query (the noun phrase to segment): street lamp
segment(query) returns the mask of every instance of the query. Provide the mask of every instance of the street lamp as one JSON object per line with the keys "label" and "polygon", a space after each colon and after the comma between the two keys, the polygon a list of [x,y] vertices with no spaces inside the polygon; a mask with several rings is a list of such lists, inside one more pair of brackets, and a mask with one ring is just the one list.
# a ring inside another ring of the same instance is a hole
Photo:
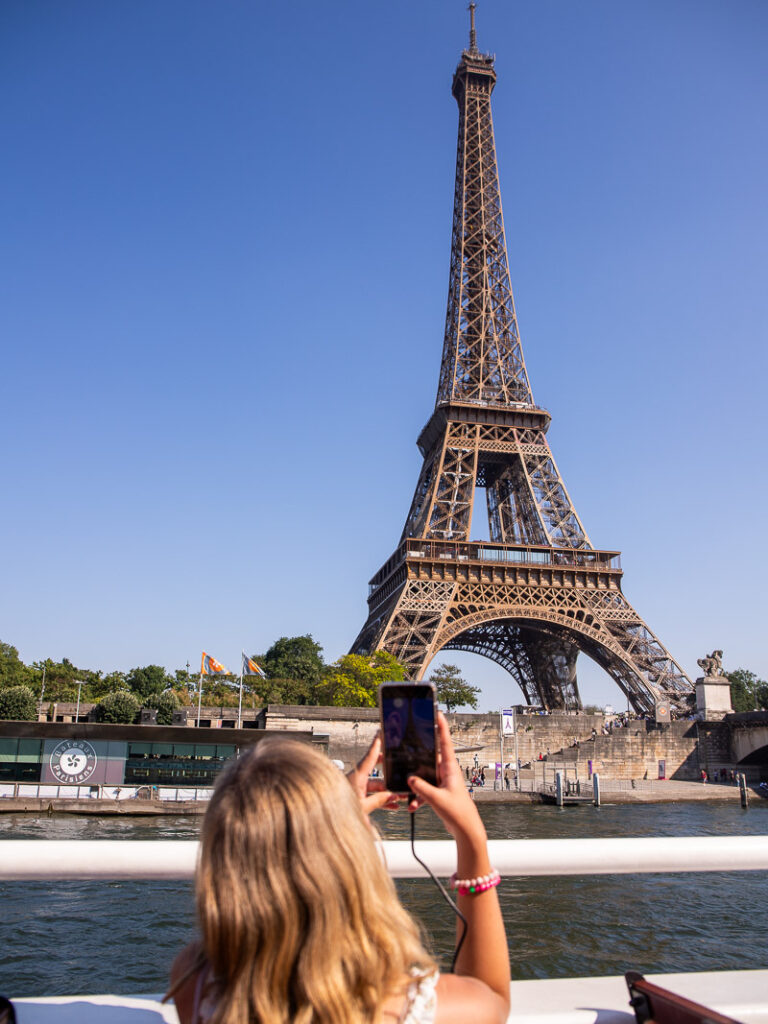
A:
{"label": "street lamp", "polygon": [[83,684],[82,681],[78,681],[78,689],[76,711],[76,722],[79,722],[79,716],[81,693],[81,689]]}
{"label": "street lamp", "polygon": [[45,690],[46,669],[46,665],[47,664],[43,663],[42,676],[42,684],[40,698],[38,706],[38,719],[41,717]]}

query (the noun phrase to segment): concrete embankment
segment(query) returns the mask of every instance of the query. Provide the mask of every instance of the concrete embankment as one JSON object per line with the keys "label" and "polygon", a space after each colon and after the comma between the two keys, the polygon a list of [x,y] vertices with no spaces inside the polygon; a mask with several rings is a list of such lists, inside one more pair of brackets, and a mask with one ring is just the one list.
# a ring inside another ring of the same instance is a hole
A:
{"label": "concrete embankment", "polygon": [[108,816],[144,816],[149,817],[163,815],[202,815],[205,811],[208,801],[169,801],[146,799],[120,800],[108,799],[85,799],[13,797],[0,799],[0,813],[27,813],[39,815],[52,814],[65,814]]}
{"label": "concrete embankment", "polygon": [[[208,801],[167,801],[147,799],[116,800],[106,799],[19,798],[0,799],[0,813],[26,813],[38,815],[67,814],[105,816],[169,816],[203,815]],[[611,791],[610,783],[607,779],[601,798],[602,805],[689,802],[729,802],[737,804],[741,801],[737,786],[670,781],[649,784],[638,781],[637,787]],[[473,797],[479,803],[523,804],[527,805],[543,803],[539,791],[496,791],[489,787],[473,789]],[[759,802],[767,799],[754,788],[750,788],[750,801]]]}
{"label": "concrete embankment", "polygon": [[[740,795],[738,786],[671,781],[654,783],[652,787],[643,788],[643,783],[638,781],[637,788],[623,788],[619,790],[610,790],[610,780],[604,780],[601,801],[602,805],[689,802],[725,802],[740,803]],[[474,799],[479,803],[538,803],[542,802],[538,792],[495,791],[488,787],[474,790]],[[765,799],[756,789],[750,787],[750,800],[759,802]]]}

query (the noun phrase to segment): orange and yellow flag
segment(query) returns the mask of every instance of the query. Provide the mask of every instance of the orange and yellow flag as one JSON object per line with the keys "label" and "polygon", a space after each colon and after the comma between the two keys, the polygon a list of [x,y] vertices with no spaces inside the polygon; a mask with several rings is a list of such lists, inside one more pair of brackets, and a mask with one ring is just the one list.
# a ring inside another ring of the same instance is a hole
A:
{"label": "orange and yellow flag", "polygon": [[263,678],[266,678],[266,674],[254,660],[243,653],[242,675],[258,675]]}
{"label": "orange and yellow flag", "polygon": [[202,655],[201,674],[204,675],[225,674],[229,674],[228,669],[207,653],[203,651]]}

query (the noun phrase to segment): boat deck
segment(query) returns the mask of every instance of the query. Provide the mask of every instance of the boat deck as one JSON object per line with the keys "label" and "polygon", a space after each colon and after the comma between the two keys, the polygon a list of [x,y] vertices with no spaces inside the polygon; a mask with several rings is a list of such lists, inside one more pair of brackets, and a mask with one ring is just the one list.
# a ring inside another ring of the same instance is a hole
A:
{"label": "boat deck", "polygon": [[[514,981],[511,985],[511,1010],[507,1024],[632,1024],[635,1019],[623,977],[588,977],[556,980]],[[134,996],[98,995],[14,1000],[19,1024],[178,1024],[178,1017],[172,1005],[162,1004],[160,995]],[[768,970],[649,975],[652,980],[678,994],[694,1000],[746,1024],[768,1024]]]}

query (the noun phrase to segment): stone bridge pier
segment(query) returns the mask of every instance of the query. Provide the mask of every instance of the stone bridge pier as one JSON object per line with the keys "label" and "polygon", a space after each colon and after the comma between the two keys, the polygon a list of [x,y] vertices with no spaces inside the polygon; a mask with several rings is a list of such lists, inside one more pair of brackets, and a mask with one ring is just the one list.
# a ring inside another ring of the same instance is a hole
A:
{"label": "stone bridge pier", "polygon": [[726,720],[731,732],[731,750],[734,762],[756,765],[763,764],[768,768],[768,710],[759,712],[737,713],[727,716]]}
{"label": "stone bridge pier", "polygon": [[768,781],[768,711],[730,713],[717,723],[699,723],[700,761],[710,772],[721,766],[728,766],[744,772],[749,782]]}

